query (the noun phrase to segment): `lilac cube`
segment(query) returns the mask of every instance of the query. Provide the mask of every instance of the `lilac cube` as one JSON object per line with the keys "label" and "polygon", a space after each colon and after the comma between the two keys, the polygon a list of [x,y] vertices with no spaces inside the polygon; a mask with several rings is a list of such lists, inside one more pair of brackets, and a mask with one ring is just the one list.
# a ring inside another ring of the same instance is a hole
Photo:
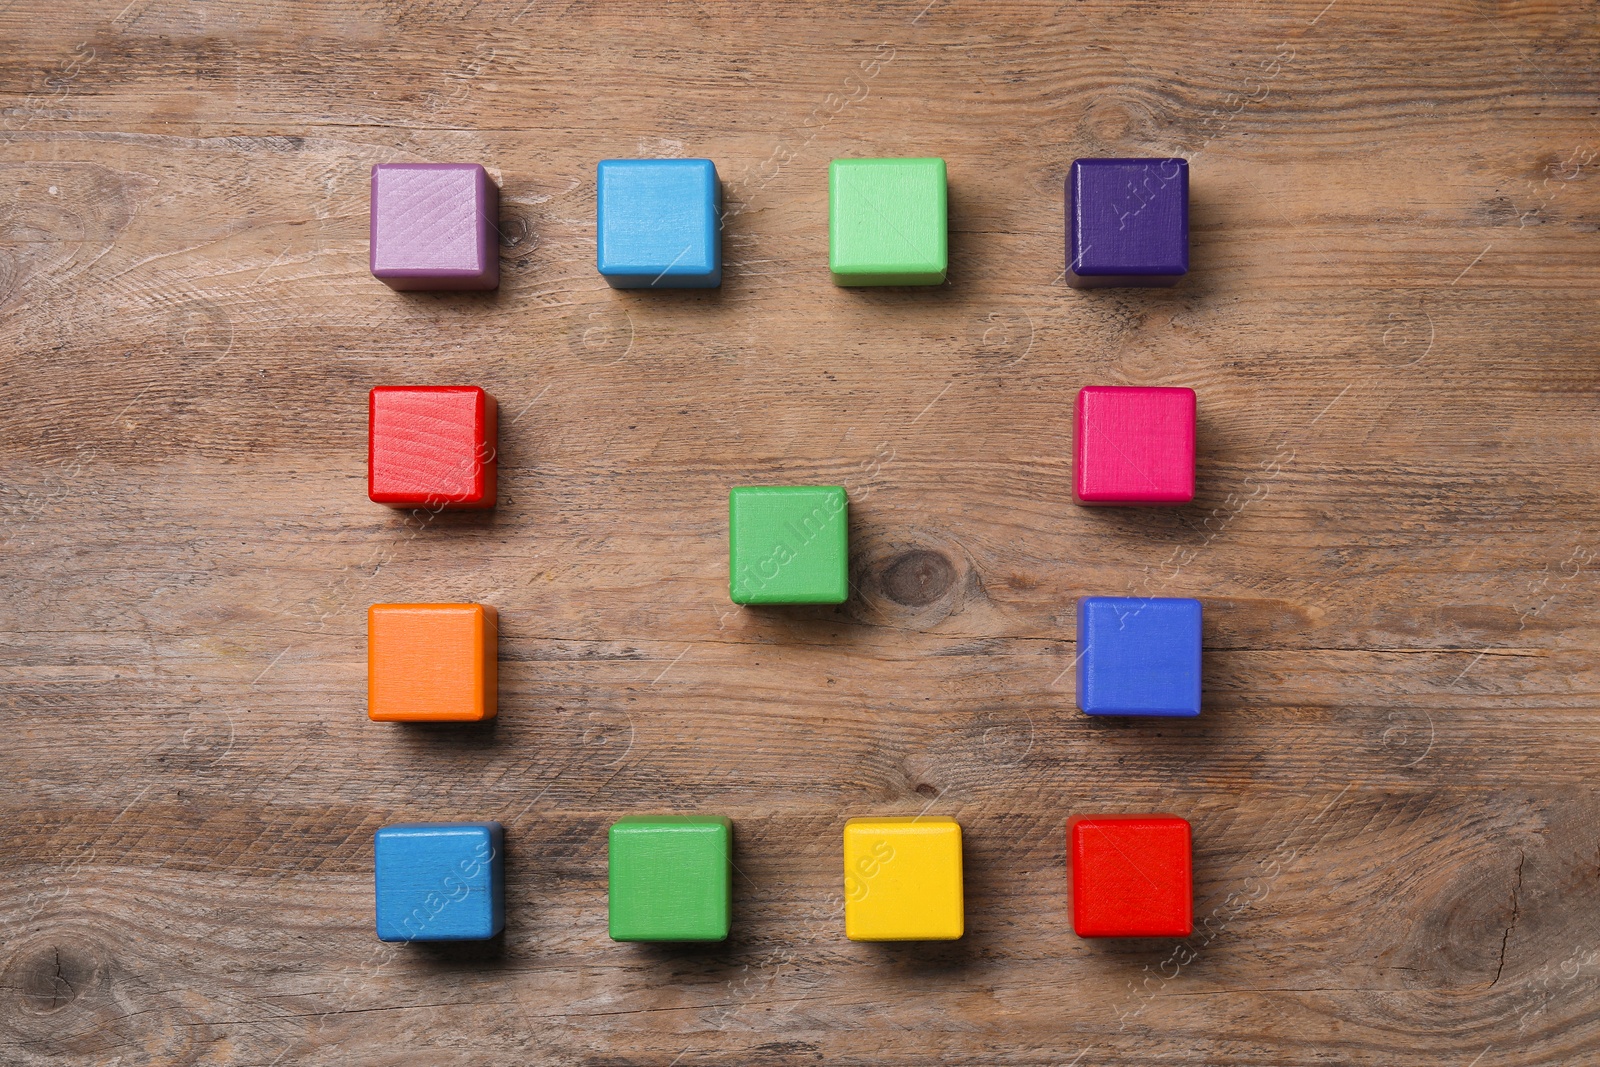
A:
{"label": "lilac cube", "polygon": [[1182,159],[1089,158],[1074,160],[1066,186],[1067,281],[1074,289],[1119,286],[1163,287],[1175,285],[1188,271],[1188,162]]}
{"label": "lilac cube", "polygon": [[498,189],[480,164],[395,163],[372,167],[370,221],[370,264],[372,274],[395,290],[490,290],[499,284]]}

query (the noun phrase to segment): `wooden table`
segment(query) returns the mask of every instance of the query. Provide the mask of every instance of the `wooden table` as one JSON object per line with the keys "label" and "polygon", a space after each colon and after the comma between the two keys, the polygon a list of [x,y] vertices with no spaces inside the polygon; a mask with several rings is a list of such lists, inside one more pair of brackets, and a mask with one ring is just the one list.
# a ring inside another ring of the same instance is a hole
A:
{"label": "wooden table", "polygon": [[[0,1064],[39,1064],[1575,1064],[1600,1057],[1600,629],[1598,9],[1592,4],[979,2],[673,4],[434,0],[67,4],[0,2],[0,342],[3,346],[4,879],[0,895]],[[396,295],[367,274],[368,168],[387,160],[480,160],[503,185],[503,287],[489,295]],[[719,292],[612,292],[593,268],[594,163],[603,156],[710,156],[725,178],[727,279]],[[366,389],[405,382],[482,384],[503,405],[501,503],[493,513],[410,517],[365,499]],[[1193,163],[1193,274],[1174,291],[1073,291],[1063,281],[1062,179],[1077,155],[1170,155]],[[738,862],[733,940],[703,949],[612,944],[605,933],[605,829],[618,815],[666,811],[731,815]],[[501,719],[486,728],[404,728],[365,720],[365,607],[395,600],[482,601],[501,611]],[[1185,942],[1082,942],[1065,917],[1063,823],[1074,811],[1175,811],[1195,823],[1197,933]],[[479,819],[507,825],[508,931],[483,946],[382,945],[373,937],[371,834],[391,821]],[[826,275],[826,164],[834,156],[942,155],[951,178],[951,280],[934,290],[844,291]],[[1074,601],[1086,594],[1196,596],[1206,601],[1205,713],[1194,722],[1091,721],[1073,708]],[[955,944],[859,945],[843,939],[839,832],[847,816],[924,812],[956,817],[965,828],[968,935]],[[1082,509],[1069,502],[1070,399],[1085,383],[1192,386],[1201,397],[1200,497],[1179,510]],[[844,484],[851,491],[854,595],[841,609],[737,610],[726,592],[726,490],[761,482]]]}

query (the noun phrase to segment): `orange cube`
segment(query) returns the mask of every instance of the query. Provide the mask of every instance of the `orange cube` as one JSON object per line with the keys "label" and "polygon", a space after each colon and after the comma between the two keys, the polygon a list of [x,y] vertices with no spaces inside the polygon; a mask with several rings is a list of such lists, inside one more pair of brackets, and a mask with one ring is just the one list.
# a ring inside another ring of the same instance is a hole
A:
{"label": "orange cube", "polygon": [[497,710],[497,613],[493,607],[476,604],[374,604],[369,609],[369,718],[376,721],[479,721],[495,717]]}

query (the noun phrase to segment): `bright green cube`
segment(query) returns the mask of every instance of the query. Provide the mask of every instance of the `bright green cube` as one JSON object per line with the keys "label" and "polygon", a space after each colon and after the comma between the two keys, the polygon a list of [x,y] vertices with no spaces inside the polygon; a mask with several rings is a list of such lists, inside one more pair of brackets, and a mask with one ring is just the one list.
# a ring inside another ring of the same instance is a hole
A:
{"label": "bright green cube", "polygon": [[938,158],[902,158],[898,159],[842,159],[831,162],[829,174],[830,214],[830,269],[834,283],[843,286],[895,285],[936,285],[944,282],[947,270],[947,186],[945,161]]}
{"label": "bright green cube", "polygon": [[619,819],[609,830],[609,936],[615,941],[725,941],[731,929],[732,833],[730,820],[722,817],[674,816],[635,816]]}
{"label": "bright green cube", "polygon": [[730,493],[730,598],[737,604],[837,604],[848,598],[848,523],[846,491],[841,487],[760,486],[734,488]]}

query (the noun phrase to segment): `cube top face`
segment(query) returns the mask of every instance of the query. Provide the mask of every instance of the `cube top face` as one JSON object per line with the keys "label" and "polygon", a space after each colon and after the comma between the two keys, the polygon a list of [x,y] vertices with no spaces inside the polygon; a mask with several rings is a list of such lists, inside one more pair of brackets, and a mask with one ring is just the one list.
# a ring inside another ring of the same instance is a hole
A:
{"label": "cube top face", "polygon": [[498,189],[479,164],[396,163],[375,165],[371,171],[370,266],[372,274],[396,290],[485,290],[499,286]]}
{"label": "cube top face", "polygon": [[714,164],[709,159],[610,159],[600,161],[597,170],[597,268],[611,286],[618,288],[706,288],[721,285],[721,250],[720,185]]}
{"label": "cube top face", "polygon": [[430,722],[453,721],[478,721],[495,717],[497,709],[497,614],[493,607],[476,604],[373,604],[369,610],[369,718],[376,721]]}
{"label": "cube top face", "polygon": [[380,386],[369,392],[369,496],[372,501],[395,507],[471,509],[494,507],[497,494],[497,403],[483,389],[473,386]]}
{"label": "cube top face", "polygon": [[1074,287],[1135,286],[1174,286],[1188,270],[1188,207],[1189,169],[1186,159],[1085,158],[1072,163],[1066,190],[1068,282]]}
{"label": "cube top face", "polygon": [[954,940],[964,933],[964,916],[961,829],[951,818],[917,818],[858,818],[847,821],[844,833],[845,915],[847,938],[856,941]]}
{"label": "cube top face", "polygon": [[384,941],[444,941],[483,940],[494,936],[503,928],[503,830],[498,822],[394,825],[377,830],[374,841],[377,936]]}
{"label": "cube top face", "polygon": [[1176,505],[1191,502],[1194,496],[1197,398],[1193,389],[1134,387],[1091,386],[1080,389],[1075,405],[1073,491],[1078,504],[1120,506]]}
{"label": "cube top face", "polygon": [[1192,871],[1190,823],[1173,815],[1108,815],[1075,817],[1068,822],[1067,837],[1070,900],[1074,930],[1081,937],[1188,937],[1192,932]]}
{"label": "cube top face", "polygon": [[739,604],[838,604],[848,599],[848,503],[843,487],[762,486],[733,488],[730,493],[730,598]]}
{"label": "cube top face", "polygon": [[1183,598],[1140,598],[1088,597],[1078,601],[1077,707],[1089,715],[1189,717],[1199,715],[1201,706],[1201,644],[1202,606],[1199,600]]}
{"label": "cube top face", "polygon": [[945,282],[948,260],[947,183],[945,161],[938,158],[906,158],[902,159],[841,159],[832,161],[829,172],[830,240],[830,271],[835,284],[843,286],[892,285],[936,285]]}
{"label": "cube top face", "polygon": [[608,906],[609,936],[616,941],[719,941],[727,939],[731,926],[732,828],[728,818],[692,816],[637,816],[624,818],[613,824],[608,834]]}

